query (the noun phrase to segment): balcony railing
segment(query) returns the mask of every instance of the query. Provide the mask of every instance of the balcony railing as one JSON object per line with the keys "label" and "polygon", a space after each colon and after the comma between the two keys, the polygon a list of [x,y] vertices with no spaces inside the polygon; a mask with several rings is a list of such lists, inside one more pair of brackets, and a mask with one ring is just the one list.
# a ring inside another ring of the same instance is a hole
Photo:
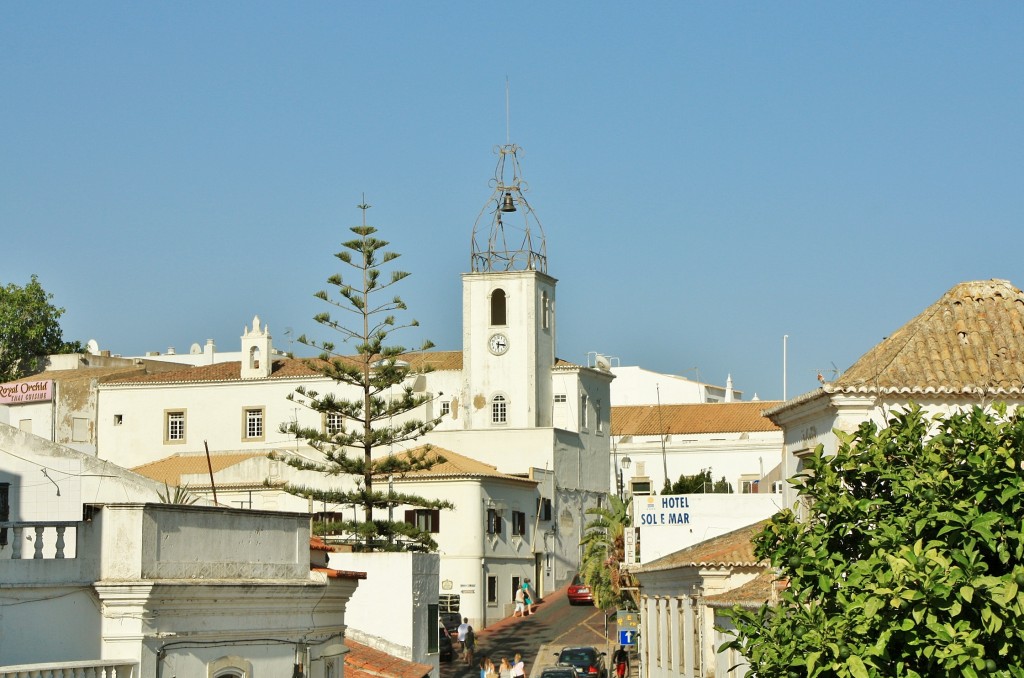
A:
{"label": "balcony railing", "polygon": [[0,666],[0,678],[139,678],[139,673],[138,663],[128,660],[88,660],[5,666]]}
{"label": "balcony railing", "polygon": [[[68,527],[73,528],[72,536],[79,523],[74,521],[0,521],[0,559],[65,559],[66,534]],[[26,550],[26,540],[31,542],[30,548]],[[0,678],[5,674],[0,673]]]}

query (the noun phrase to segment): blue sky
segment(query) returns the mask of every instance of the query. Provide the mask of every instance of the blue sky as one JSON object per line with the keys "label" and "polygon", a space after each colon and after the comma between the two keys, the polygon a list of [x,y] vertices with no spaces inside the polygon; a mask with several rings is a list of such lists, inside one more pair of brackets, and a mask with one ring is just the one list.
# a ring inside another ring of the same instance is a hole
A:
{"label": "blue sky", "polygon": [[731,372],[737,388],[766,399],[782,396],[782,337],[788,335],[788,396],[815,388],[817,371],[841,370],[960,281],[1002,277],[1024,285],[1020,232],[1024,208],[1024,3],[700,3],[692,2],[444,3],[8,3],[0,4],[0,281],[24,284],[34,272],[65,309],[64,334],[127,355],[215,340],[220,350],[238,350],[242,328],[257,312],[286,349],[285,329],[330,339],[310,318],[324,308],[311,296],[338,267],[332,255],[359,217],[361,194],[373,205],[367,218],[391,241],[410,277],[400,290],[423,332],[398,338],[414,345],[425,335],[444,349],[461,348],[461,274],[469,269],[472,224],[489,196],[495,146],[506,140],[505,81],[511,81],[511,140],[525,149],[522,164],[530,201],[546,230],[550,274],[558,279],[558,355],[580,363],[594,350],[631,364],[722,384]]}

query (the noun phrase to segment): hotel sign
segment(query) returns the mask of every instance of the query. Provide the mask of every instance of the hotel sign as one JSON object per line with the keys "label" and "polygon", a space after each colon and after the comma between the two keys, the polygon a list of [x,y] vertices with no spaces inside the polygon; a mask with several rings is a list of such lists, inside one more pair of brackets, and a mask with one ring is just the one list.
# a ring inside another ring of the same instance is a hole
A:
{"label": "hotel sign", "polygon": [[53,380],[41,380],[39,381],[0,384],[0,404],[16,405],[37,402],[46,402],[53,399]]}

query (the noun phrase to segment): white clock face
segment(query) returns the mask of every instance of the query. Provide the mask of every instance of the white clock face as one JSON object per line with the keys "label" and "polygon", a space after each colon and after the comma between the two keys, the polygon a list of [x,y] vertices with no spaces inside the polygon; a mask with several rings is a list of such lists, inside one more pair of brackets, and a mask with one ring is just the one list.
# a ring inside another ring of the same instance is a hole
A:
{"label": "white clock face", "polygon": [[507,337],[499,332],[490,337],[488,345],[491,352],[496,355],[501,355],[507,352],[509,346]]}

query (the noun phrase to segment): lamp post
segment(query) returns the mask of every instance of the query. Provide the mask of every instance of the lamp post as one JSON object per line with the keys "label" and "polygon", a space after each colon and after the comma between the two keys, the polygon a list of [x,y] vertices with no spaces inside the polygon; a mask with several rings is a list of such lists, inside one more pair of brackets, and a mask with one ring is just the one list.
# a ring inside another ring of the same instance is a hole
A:
{"label": "lamp post", "polygon": [[389,534],[388,538],[389,544],[393,542],[393,528],[391,524],[393,521],[393,512],[394,504],[393,500],[394,492],[394,475],[388,475],[388,516],[389,528],[388,526]]}
{"label": "lamp post", "polygon": [[624,472],[630,468],[632,459],[627,455],[622,457],[619,466],[616,470],[618,483],[619,496],[620,500],[624,499],[625,493]]}

